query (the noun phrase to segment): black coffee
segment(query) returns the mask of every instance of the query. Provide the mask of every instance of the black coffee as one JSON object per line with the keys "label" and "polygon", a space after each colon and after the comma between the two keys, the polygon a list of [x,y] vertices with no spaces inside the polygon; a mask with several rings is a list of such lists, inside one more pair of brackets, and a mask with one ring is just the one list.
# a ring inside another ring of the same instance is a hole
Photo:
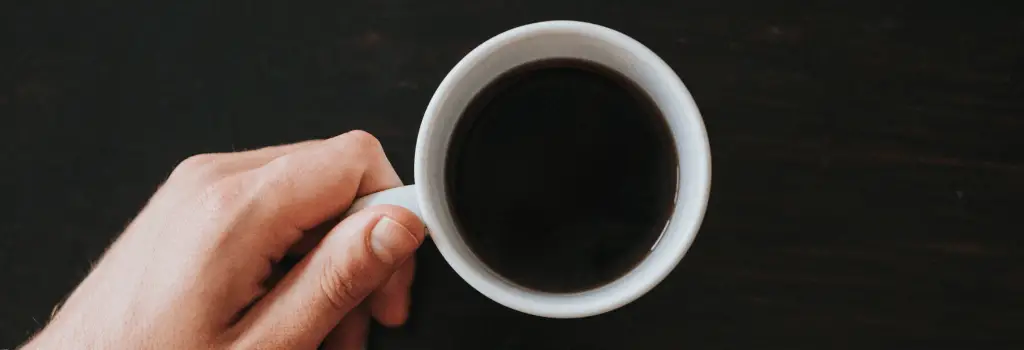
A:
{"label": "black coffee", "polygon": [[650,97],[625,77],[599,64],[579,60],[561,59],[530,63],[503,74],[474,97],[455,128],[446,160],[447,195],[457,224],[474,253],[496,273],[524,287],[549,292],[572,292],[595,288],[624,275],[646,256],[657,241],[673,208],[677,183],[678,163],[671,133]]}

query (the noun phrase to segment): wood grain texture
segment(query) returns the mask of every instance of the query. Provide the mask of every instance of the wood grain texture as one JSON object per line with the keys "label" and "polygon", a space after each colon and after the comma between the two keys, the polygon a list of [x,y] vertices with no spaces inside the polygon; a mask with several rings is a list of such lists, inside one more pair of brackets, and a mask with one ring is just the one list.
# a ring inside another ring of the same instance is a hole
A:
{"label": "wood grain texture", "polygon": [[713,191],[705,222],[691,252],[667,280],[644,298],[616,312],[581,320],[548,320],[520,314],[491,302],[462,282],[429,244],[421,253],[410,324],[402,329],[373,329],[371,349],[750,349],[885,348],[1018,349],[1024,346],[1024,107],[1024,17],[1018,11],[977,1],[946,4],[900,1],[817,2],[814,6],[792,1],[506,1],[500,0],[374,1],[356,0],[285,4],[63,2],[4,3],[0,64],[0,165],[0,190],[6,201],[0,215],[0,349],[17,345],[44,323],[53,305],[72,289],[180,159],[194,153],[238,150],[331,135],[359,127],[378,135],[401,177],[411,183],[413,147],[421,114],[436,85],[461,56],[488,37],[518,25],[545,19],[577,19],[603,24],[629,34],[662,56],[682,76],[704,115],[713,151]]}

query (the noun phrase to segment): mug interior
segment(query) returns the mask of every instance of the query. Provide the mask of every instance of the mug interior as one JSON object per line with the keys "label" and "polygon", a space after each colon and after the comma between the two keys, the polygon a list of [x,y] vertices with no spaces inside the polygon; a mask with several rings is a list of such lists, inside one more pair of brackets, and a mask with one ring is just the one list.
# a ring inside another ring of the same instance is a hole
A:
{"label": "mug interior", "polygon": [[[417,141],[415,175],[423,217],[440,252],[461,277],[486,296],[510,308],[540,316],[559,318],[584,317],[615,309],[641,296],[667,276],[683,256],[695,237],[705,209],[710,187],[710,151],[702,119],[688,91],[670,67],[643,45],[616,31],[593,24],[569,21],[552,21],[531,24],[507,31],[478,46],[458,63],[441,83],[426,110]],[[458,118],[476,94],[504,72],[527,63],[551,58],[570,58],[588,60],[611,68],[633,81],[649,95],[663,115],[675,141],[679,167],[675,207],[664,232],[647,257],[628,273],[610,283],[587,291],[563,294],[543,292],[525,288],[502,277],[481,262],[462,239],[448,206],[444,174],[447,149]]]}

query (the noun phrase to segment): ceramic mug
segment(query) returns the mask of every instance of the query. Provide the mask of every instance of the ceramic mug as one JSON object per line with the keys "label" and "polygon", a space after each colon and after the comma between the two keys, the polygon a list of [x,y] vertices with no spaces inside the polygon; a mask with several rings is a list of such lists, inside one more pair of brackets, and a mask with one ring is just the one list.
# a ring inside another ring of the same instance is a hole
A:
{"label": "ceramic mug", "polygon": [[[710,191],[710,150],[702,118],[689,92],[672,69],[653,52],[632,38],[611,29],[594,24],[571,21],[550,21],[530,24],[509,30],[486,41],[467,54],[450,72],[440,84],[427,107],[420,127],[416,146],[414,170],[415,184],[379,192],[358,199],[353,205],[350,213],[374,204],[394,204],[411,210],[424,221],[437,248],[454,270],[470,285],[489,298],[512,309],[542,317],[561,318],[585,317],[613,310],[640,297],[664,279],[683,257],[696,235],[704,214]],[[488,268],[464,241],[447,203],[445,176],[445,157],[454,128],[464,109],[479,91],[504,72],[527,63],[552,58],[574,58],[592,61],[617,71],[634,82],[650,96],[660,110],[674,138],[679,167],[674,210],[662,234],[648,255],[629,272],[610,283],[586,291],[563,294],[536,291],[513,283]]]}

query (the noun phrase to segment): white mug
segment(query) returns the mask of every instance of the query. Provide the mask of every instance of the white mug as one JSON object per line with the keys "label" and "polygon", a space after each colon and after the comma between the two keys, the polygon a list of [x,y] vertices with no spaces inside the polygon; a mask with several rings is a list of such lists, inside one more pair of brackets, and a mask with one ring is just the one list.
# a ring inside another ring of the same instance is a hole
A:
{"label": "white mug", "polygon": [[[437,248],[453,269],[471,286],[494,301],[521,312],[550,318],[574,318],[591,316],[618,308],[640,297],[664,279],[683,257],[696,235],[704,214],[710,191],[710,148],[701,116],[689,92],[671,68],[652,51],[626,35],[602,26],[574,21],[550,21],[530,24],[509,30],[486,41],[467,54],[449,73],[438,87],[426,110],[420,127],[416,146],[414,170],[415,184],[375,193],[356,200],[349,212],[377,204],[394,204],[410,209],[424,221]],[[586,291],[562,294],[537,291],[513,283],[491,270],[476,256],[460,234],[446,200],[445,157],[453,130],[464,109],[479,91],[504,72],[527,63],[552,58],[576,58],[598,63],[616,71],[633,81],[650,96],[665,119],[675,141],[679,167],[674,210],[662,234],[648,255],[629,272],[610,283]]]}

